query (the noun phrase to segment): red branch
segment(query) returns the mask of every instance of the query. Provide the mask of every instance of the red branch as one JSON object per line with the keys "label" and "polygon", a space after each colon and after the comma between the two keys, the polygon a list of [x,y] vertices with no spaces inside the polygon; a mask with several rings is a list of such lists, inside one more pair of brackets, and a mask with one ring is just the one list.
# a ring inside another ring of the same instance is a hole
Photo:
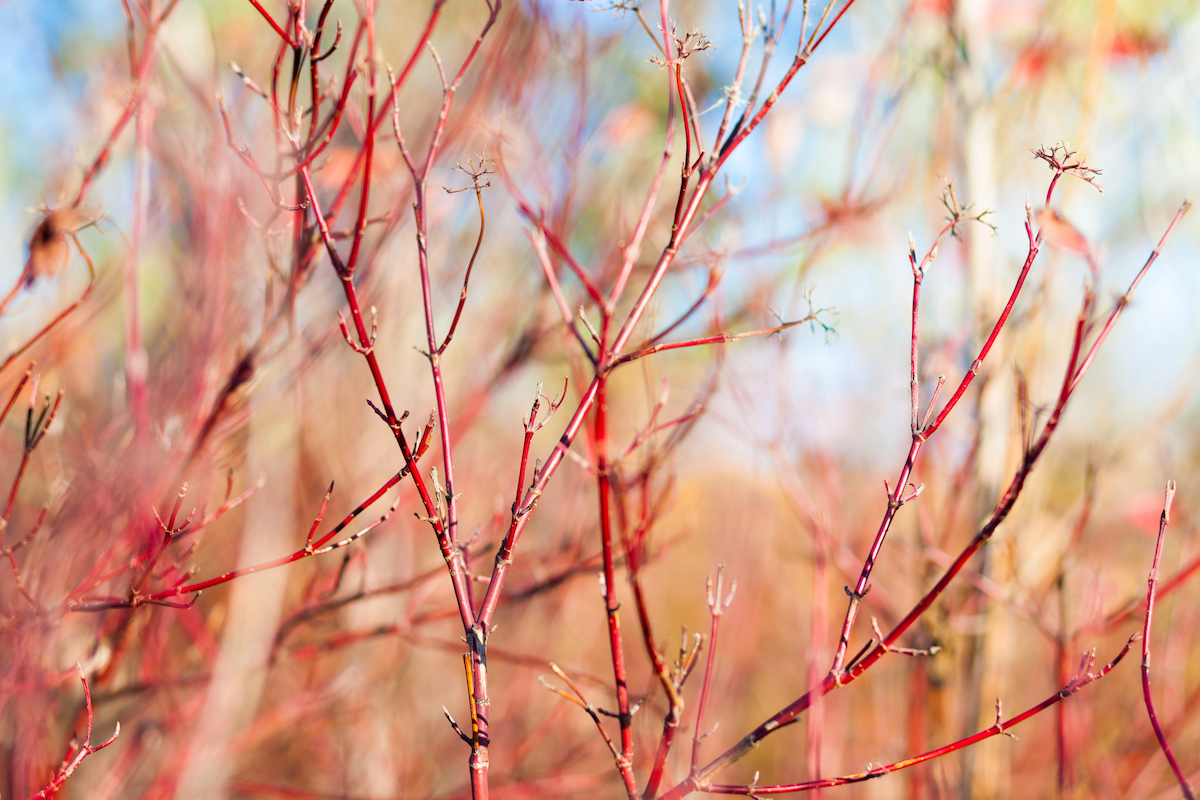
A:
{"label": "red branch", "polygon": [[1149,719],[1161,748],[1174,773],[1187,800],[1195,800],[1195,796],[1171,749],[1157,715],[1154,705],[1151,689],[1150,671],[1151,659],[1151,639],[1153,616],[1160,561],[1171,507],[1176,488],[1175,481],[1168,481],[1151,570],[1149,575],[1145,617],[1142,639],[1142,663],[1141,667],[1143,696]]}
{"label": "red branch", "polygon": [[101,744],[93,746],[91,742],[93,726],[93,711],[90,690],[82,666],[78,666],[78,673],[84,689],[86,712],[86,735],[82,744],[72,746],[71,751],[51,781],[39,792],[31,796],[28,800],[45,800],[54,796],[86,757],[105,748],[114,743],[120,734],[120,722],[116,724],[114,732],[108,740]]}
{"label": "red branch", "polygon": [[870,768],[862,773],[799,783],[767,786],[714,784],[698,787],[703,791],[714,794],[748,795],[752,796],[797,793],[867,781],[941,757],[1001,734],[1010,735],[1009,729],[1066,699],[1087,685],[1106,676],[1128,653],[1135,639],[1131,638],[1114,658],[1097,673],[1090,672],[1095,660],[1095,651],[1085,654],[1078,673],[1064,688],[1042,702],[1007,720],[1002,720],[1000,701],[996,706],[996,723],[991,727],[970,736],[914,757],[890,764]]}

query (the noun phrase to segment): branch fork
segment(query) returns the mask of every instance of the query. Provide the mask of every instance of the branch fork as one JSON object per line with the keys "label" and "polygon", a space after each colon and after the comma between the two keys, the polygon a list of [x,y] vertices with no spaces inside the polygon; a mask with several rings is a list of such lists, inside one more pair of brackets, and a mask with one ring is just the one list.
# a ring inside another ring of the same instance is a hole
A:
{"label": "branch fork", "polygon": [[373,352],[378,330],[378,320],[377,309],[373,304],[370,308],[372,323],[369,336],[363,343],[356,342],[351,335],[345,318],[340,309],[337,313],[339,328],[346,342],[355,352],[365,356]]}
{"label": "branch fork", "polygon": [[941,647],[937,645],[933,645],[925,649],[918,649],[894,646],[887,643],[887,639],[881,631],[876,617],[871,617],[872,629],[875,634],[875,640],[884,651],[904,655],[919,657],[931,657],[940,652]]}

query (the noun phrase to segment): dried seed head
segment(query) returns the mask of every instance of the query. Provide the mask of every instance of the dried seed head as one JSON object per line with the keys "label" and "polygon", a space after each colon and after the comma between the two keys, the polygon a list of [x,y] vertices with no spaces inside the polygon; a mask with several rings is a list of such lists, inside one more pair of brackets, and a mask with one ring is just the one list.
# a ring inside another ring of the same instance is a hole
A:
{"label": "dried seed head", "polygon": [[55,275],[65,267],[69,256],[67,239],[81,221],[78,214],[68,209],[51,209],[46,211],[32,233],[29,243],[29,256],[24,275],[26,286],[30,286],[38,277]]}

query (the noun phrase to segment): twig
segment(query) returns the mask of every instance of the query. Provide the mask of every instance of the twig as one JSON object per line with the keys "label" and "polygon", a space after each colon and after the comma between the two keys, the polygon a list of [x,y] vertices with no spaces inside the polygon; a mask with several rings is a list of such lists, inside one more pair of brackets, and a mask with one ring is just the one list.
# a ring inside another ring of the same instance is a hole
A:
{"label": "twig", "polygon": [[845,776],[790,784],[761,786],[702,784],[700,788],[709,793],[753,796],[797,793],[867,781],[939,758],[998,735],[1011,735],[1009,729],[1073,695],[1085,686],[1106,676],[1127,654],[1134,641],[1132,637],[1112,660],[1097,672],[1092,672],[1095,660],[1095,651],[1085,655],[1079,672],[1066,686],[1042,702],[1007,720],[1000,719],[998,700],[996,724],[973,735],[905,760],[876,767],[869,765],[866,771]]}
{"label": "twig", "polygon": [[1172,504],[1176,490],[1176,485],[1173,480],[1167,482],[1164,502],[1151,570],[1149,575],[1145,617],[1142,639],[1142,662],[1141,667],[1143,695],[1148,716],[1160,746],[1187,800],[1195,800],[1195,796],[1167,740],[1166,735],[1159,721],[1154,705],[1151,688],[1150,670],[1151,662],[1151,638],[1155,597],[1157,587],[1159,566]]}
{"label": "twig", "polygon": [[93,746],[91,742],[93,726],[93,712],[91,694],[82,666],[77,666],[80,679],[83,685],[86,715],[86,733],[83,743],[73,746],[71,751],[58,771],[48,784],[39,792],[31,796],[28,800],[46,800],[54,796],[87,756],[104,749],[114,743],[120,734],[120,722],[116,724],[114,732],[110,738],[101,744]]}
{"label": "twig", "polygon": [[716,726],[710,731],[705,731],[703,727],[704,717],[710,692],[712,677],[714,672],[716,645],[721,617],[732,602],[736,589],[736,580],[732,581],[728,595],[722,600],[724,565],[718,565],[716,591],[714,595],[711,576],[707,584],[707,598],[711,619],[711,625],[706,666],[697,712],[691,758],[691,772],[696,773],[699,768],[699,755],[702,741],[715,730]]}

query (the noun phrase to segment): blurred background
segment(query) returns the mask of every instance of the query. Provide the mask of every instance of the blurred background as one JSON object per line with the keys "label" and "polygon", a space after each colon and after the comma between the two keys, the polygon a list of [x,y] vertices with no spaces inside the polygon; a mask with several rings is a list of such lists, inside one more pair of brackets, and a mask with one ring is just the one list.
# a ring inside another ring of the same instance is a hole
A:
{"label": "blurred background", "polygon": [[[277,146],[270,107],[254,89],[269,86],[280,39],[245,0],[179,0],[154,40],[139,108],[68,223],[95,264],[95,286],[73,313],[2,368],[0,394],[7,397],[35,359],[40,392],[65,393],[46,435],[24,467],[27,383],[0,432],[4,470],[21,475],[7,504],[0,590],[0,797],[27,798],[49,783],[84,720],[77,661],[90,680],[98,741],[122,724],[116,744],[87,758],[58,792],[69,798],[439,798],[469,796],[466,752],[441,712],[468,719],[459,625],[444,565],[410,482],[400,483],[362,521],[397,502],[396,514],[348,548],[214,586],[188,608],[77,609],[83,599],[125,595],[184,481],[197,532],[162,561],[198,581],[298,550],[333,480],[325,526],[350,512],[403,465],[385,427],[363,400],[376,395],[369,371],[338,333],[339,283],[324,254],[293,294],[290,229],[229,143],[215,97],[223,96],[233,141],[269,164]],[[820,322],[774,336],[656,354],[616,375],[609,400],[614,443],[654,509],[641,576],[664,652],[709,625],[704,582],[721,564],[739,586],[718,646],[703,752],[709,761],[827,672],[847,600],[909,444],[910,236],[923,254],[945,223],[945,187],[996,228],[971,223],[943,242],[922,286],[920,380],[925,403],[940,374],[956,386],[1006,299],[1026,253],[1025,204],[1040,208],[1052,173],[1031,152],[1063,140],[1101,172],[1098,188],[1065,176],[1053,203],[1100,255],[1099,302],[1104,310],[1123,292],[1200,176],[1200,14],[1194,3],[1126,0],[858,0],[724,170],[713,198],[728,197],[680,251],[634,342],[706,299],[672,338],[765,329],[820,309]],[[1199,217],[1185,217],[1089,372],[1011,517],[905,642],[942,648],[935,658],[890,657],[722,774],[729,783],[803,781],[897,761],[991,726],[998,696],[1010,715],[1053,695],[1092,646],[1105,663],[1140,626],[1143,597],[1167,478],[1180,486],[1162,564],[1164,582],[1199,570],[1200,338]],[[491,160],[485,231],[460,325],[444,357],[464,533],[487,568],[508,522],[523,430],[539,382],[552,397],[569,377],[566,405],[534,440],[533,457],[546,459],[590,375],[560,317],[514,197],[538,207],[587,269],[610,280],[662,153],[668,78],[633,3],[508,0],[457,96],[430,182],[430,254],[437,325],[448,325],[480,224],[478,205],[458,162]],[[555,661],[602,707],[615,707],[599,570],[595,476],[568,458],[542,498],[518,549],[491,643],[492,785],[496,797],[623,796],[611,755],[586,714],[537,683]],[[978,530],[1020,462],[1024,425],[1039,424],[1056,397],[1089,270],[1083,258],[1047,247],[982,373],[914,472],[925,493],[898,513],[849,648],[899,620]],[[22,283],[45,210],[69,206],[134,92],[130,55],[146,41],[135,1],[0,2],[0,249],[0,290]],[[1108,677],[1003,736],[893,776],[822,793],[846,798],[1178,797],[1143,709],[1136,654]],[[411,184],[388,121],[379,133],[359,297],[378,310],[377,352],[398,409],[420,425],[433,410],[416,255]],[[1154,685],[1161,719],[1187,775],[1200,771],[1200,576],[1174,583],[1156,613]],[[701,28],[714,46],[685,62],[706,141],[714,137],[743,47],[738,5],[730,0],[677,0],[670,9],[681,31]],[[73,248],[64,268],[42,269],[0,316],[0,341],[13,353],[89,287],[87,265]],[[648,771],[666,710],[628,602],[623,607],[639,775]],[[426,148],[443,96],[434,60],[421,57],[398,102],[413,152]],[[313,180],[330,197],[349,178],[365,132],[361,81]],[[380,3],[376,62],[400,67],[427,21],[427,2]],[[432,39],[448,69],[457,69],[488,14],[483,0],[448,0]],[[632,283],[640,288],[669,236],[678,173],[672,161]],[[686,778],[699,678],[693,678],[667,785]],[[345,43],[328,61],[340,92],[357,6],[337,0]],[[800,36],[795,18],[765,75],[768,88],[786,71]],[[688,424],[638,442],[641,428],[703,410]],[[571,308],[587,301],[579,282],[560,270]],[[784,0],[767,1],[749,20],[779,18]],[[744,96],[761,60],[762,34],[755,38]],[[657,3],[642,14],[656,36]],[[353,208],[331,226],[349,230]]]}

